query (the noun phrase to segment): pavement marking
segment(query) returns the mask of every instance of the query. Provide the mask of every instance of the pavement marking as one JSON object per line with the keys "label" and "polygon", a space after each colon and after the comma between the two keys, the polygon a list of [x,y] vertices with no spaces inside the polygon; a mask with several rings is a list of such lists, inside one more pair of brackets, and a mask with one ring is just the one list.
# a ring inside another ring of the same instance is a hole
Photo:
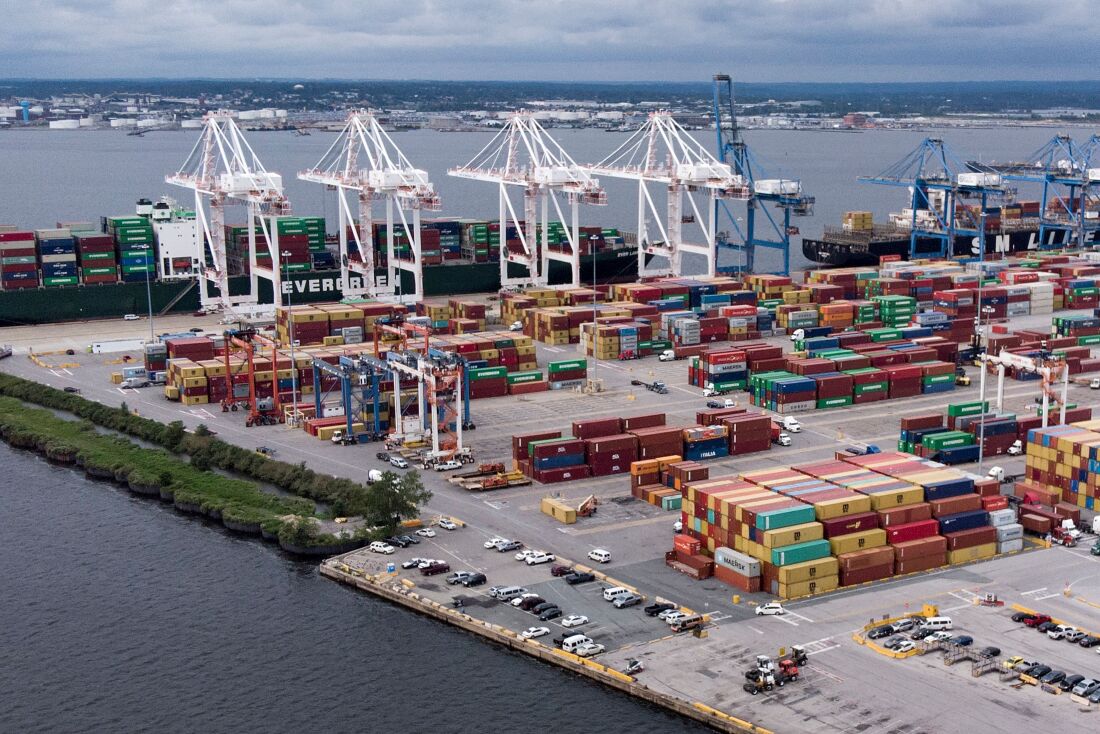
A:
{"label": "pavement marking", "polygon": [[974,607],[973,603],[967,603],[952,607],[938,610],[942,613],[947,612],[957,611],[966,608]]}
{"label": "pavement marking", "polygon": [[829,646],[811,651],[807,651],[805,655],[809,656],[818,654],[839,648],[842,646],[838,643]]}
{"label": "pavement marking", "polygon": [[1020,592],[1021,596],[1028,596],[1033,594],[1037,594],[1047,590],[1047,587],[1043,587],[1033,590]]}
{"label": "pavement marking", "polygon": [[792,620],[786,618],[786,615],[770,615],[779,620],[790,625],[795,626],[799,626],[799,623]]}
{"label": "pavement marking", "polygon": [[544,346],[543,348],[547,351],[555,352],[559,353],[565,350],[556,347],[550,346]]}
{"label": "pavement marking", "polygon": [[[790,615],[809,623],[813,623],[813,620],[803,615],[788,609],[786,613]],[[779,616],[784,616],[783,614]]]}
{"label": "pavement marking", "polygon": [[749,629],[755,632],[760,635],[766,634],[762,631],[750,625],[746,625]]}
{"label": "pavement marking", "polygon": [[831,679],[838,683],[842,683],[845,679],[843,678],[823,669],[815,667],[812,672],[816,675],[822,675]]}
{"label": "pavement marking", "polygon": [[1032,598],[1036,601],[1039,601],[1060,596],[1062,596],[1062,593],[1051,593],[1045,595],[1039,596]]}

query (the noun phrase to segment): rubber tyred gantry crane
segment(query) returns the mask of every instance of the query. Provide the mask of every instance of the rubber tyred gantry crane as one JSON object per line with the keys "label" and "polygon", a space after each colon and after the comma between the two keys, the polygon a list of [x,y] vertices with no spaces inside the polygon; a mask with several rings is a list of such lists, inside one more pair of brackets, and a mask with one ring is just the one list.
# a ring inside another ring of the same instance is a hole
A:
{"label": "rubber tyred gantry crane", "polygon": [[[345,296],[366,295],[376,298],[406,297],[412,301],[423,298],[423,270],[421,244],[420,217],[422,210],[439,210],[440,202],[426,171],[415,168],[380,125],[372,111],[356,110],[349,113],[346,124],[338,137],[314,167],[298,174],[299,179],[323,184],[336,190],[338,196],[341,290]],[[386,275],[383,279],[377,276],[372,221],[373,202],[380,199],[386,201]],[[397,258],[395,251],[395,224],[400,225],[410,241],[411,259]],[[400,276],[401,271],[412,273],[413,292],[401,293]],[[357,217],[351,210],[347,195],[350,191],[358,197]],[[348,227],[357,218],[357,227]]]}
{"label": "rubber tyred gantry crane", "polygon": [[[595,174],[638,181],[638,211],[639,275],[685,275],[683,254],[693,254],[705,257],[705,275],[715,276],[717,267],[716,233],[718,202],[724,199],[749,200],[750,192],[746,179],[735,172],[731,166],[720,161],[681,127],[668,110],[652,112],[647,122],[625,142],[602,161],[587,168]],[[664,186],[667,191],[667,206],[661,211],[650,188],[654,184]],[[684,224],[697,224],[703,242],[692,242],[685,239]],[[669,261],[666,267],[647,268],[647,256],[662,256]],[[656,237],[651,237],[649,221],[652,216],[656,226]],[[704,192],[708,201],[701,205],[696,199],[699,192]],[[685,198],[691,211],[685,213]]]}
{"label": "rubber tyred gantry crane", "polygon": [[[258,277],[272,281],[276,307],[282,303],[281,275],[278,266],[281,258],[277,228],[272,219],[290,213],[289,201],[283,192],[282,177],[265,169],[234,120],[232,111],[221,110],[209,113],[204,117],[202,134],[179,170],[166,178],[166,182],[194,191],[199,262],[204,263],[200,276],[200,302],[203,308],[227,311],[247,310],[258,311]],[[230,200],[245,204],[248,211],[250,289],[248,293],[235,296],[229,294],[224,208]],[[258,222],[273,267],[259,266],[256,257],[257,247],[256,226]],[[209,292],[210,284],[218,288],[217,296]],[[203,203],[209,201],[209,213]]]}
{"label": "rubber tyred gantry crane", "polygon": [[[606,196],[598,181],[584,168],[576,164],[560,145],[542,128],[530,112],[520,111],[512,114],[504,127],[467,165],[448,170],[448,175],[499,184],[500,276],[502,286],[546,285],[548,281],[549,260],[568,262],[571,271],[570,284],[574,287],[580,286],[580,265],[581,249],[578,204],[583,203],[598,205],[606,204]],[[548,231],[551,205],[564,226],[568,252],[553,251],[544,242],[539,256],[540,234],[544,240]],[[521,218],[513,205],[508,187],[523,188],[523,209]],[[508,263],[516,263],[527,271],[527,275],[508,277]],[[563,212],[559,195],[566,197],[570,212],[568,221]],[[516,235],[513,243],[508,240],[511,231]]]}

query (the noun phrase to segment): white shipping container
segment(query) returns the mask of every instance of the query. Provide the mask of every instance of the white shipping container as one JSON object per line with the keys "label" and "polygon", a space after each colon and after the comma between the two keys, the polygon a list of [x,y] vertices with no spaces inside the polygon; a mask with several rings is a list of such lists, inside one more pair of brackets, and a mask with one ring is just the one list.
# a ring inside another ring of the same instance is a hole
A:
{"label": "white shipping container", "polygon": [[1002,178],[1000,174],[992,173],[960,173],[956,176],[958,185],[966,187],[991,187],[1000,186],[1002,182]]}
{"label": "white shipping container", "polygon": [[799,181],[795,180],[771,179],[759,180],[754,182],[754,189],[756,193],[770,195],[797,195],[801,193],[801,185]]}

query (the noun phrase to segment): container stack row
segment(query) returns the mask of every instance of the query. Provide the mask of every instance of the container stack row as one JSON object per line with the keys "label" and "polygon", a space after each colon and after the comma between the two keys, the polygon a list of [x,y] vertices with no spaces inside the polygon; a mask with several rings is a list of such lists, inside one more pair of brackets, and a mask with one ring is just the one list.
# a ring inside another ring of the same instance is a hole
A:
{"label": "container stack row", "polygon": [[106,232],[113,237],[119,267],[120,281],[125,282],[142,282],[156,277],[156,247],[152,224],[148,218],[139,216],[129,217],[107,217],[106,222]]}

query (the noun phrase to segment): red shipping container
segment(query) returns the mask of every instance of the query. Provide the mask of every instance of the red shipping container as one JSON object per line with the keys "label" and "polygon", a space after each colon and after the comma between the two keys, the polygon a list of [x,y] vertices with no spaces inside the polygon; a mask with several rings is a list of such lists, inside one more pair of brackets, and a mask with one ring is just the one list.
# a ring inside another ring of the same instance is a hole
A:
{"label": "red shipping container", "polygon": [[851,571],[887,565],[893,566],[895,556],[893,546],[884,546],[841,554],[837,557],[841,568]]}
{"label": "red shipping container", "polygon": [[930,555],[943,557],[947,550],[947,540],[942,536],[937,535],[922,539],[894,544],[896,561],[909,561],[914,559],[926,557]]}
{"label": "red shipping container", "polygon": [[700,541],[687,535],[681,533],[674,535],[674,549],[683,553],[690,555],[695,555],[700,553],[701,544]]}
{"label": "red shipping container", "polygon": [[946,565],[946,553],[942,552],[921,557],[905,560],[899,560],[896,562],[895,575],[900,575],[928,571]]}
{"label": "red shipping container", "polygon": [[732,569],[716,564],[714,566],[714,578],[715,578],[746,593],[757,593],[761,591],[761,576],[748,577],[738,573]]}
{"label": "red shipping container", "polygon": [[849,586],[888,578],[894,575],[894,565],[892,561],[889,565],[885,564],[856,570],[848,570],[841,567],[839,574],[839,586]]}
{"label": "red shipping container", "polygon": [[666,416],[662,413],[628,417],[622,419],[622,431],[629,432],[636,429],[665,426]]}
{"label": "red shipping container", "polygon": [[572,432],[573,436],[579,439],[587,439],[605,436],[618,435],[622,433],[621,420],[617,417],[614,418],[596,419],[572,422]]}
{"label": "red shipping container", "polygon": [[922,520],[924,521],[911,522],[887,528],[887,542],[893,544],[925,538],[938,534],[939,524],[937,520]]}
{"label": "red shipping container", "polygon": [[879,528],[879,517],[877,512],[867,512],[839,518],[829,519],[821,521],[824,531],[824,538],[831,538],[872,529]]}
{"label": "red shipping container", "polygon": [[534,479],[542,483],[556,483],[591,477],[591,469],[585,464],[554,469],[538,470],[534,472]]}
{"label": "red shipping container", "polygon": [[990,512],[1008,508],[1009,505],[1007,497],[999,495],[994,496],[981,496],[982,509]]}
{"label": "red shipping container", "polygon": [[938,518],[944,515],[948,515],[956,513],[983,509],[981,498],[978,494],[966,494],[939,500],[934,500],[929,502],[932,508],[933,517]]}
{"label": "red shipping container", "polygon": [[959,550],[997,542],[997,529],[989,526],[944,534],[947,541],[947,546],[949,551]]}
{"label": "red shipping container", "polygon": [[552,443],[540,444],[533,447],[532,452],[532,457],[536,459],[550,457],[562,454],[583,454],[585,447],[584,441],[577,439],[565,439]]}
{"label": "red shipping container", "polygon": [[[586,439],[585,443],[589,454],[595,453],[599,454],[603,453],[624,452],[628,451],[633,453],[637,446],[637,439],[634,435],[628,434],[620,434],[616,435],[607,435],[597,438]],[[574,422],[574,426],[578,425]]]}
{"label": "red shipping container", "polygon": [[595,462],[589,462],[592,476],[610,476],[620,474],[627,474],[630,470],[630,464],[634,457],[629,459]]}
{"label": "red shipping container", "polygon": [[513,455],[522,458],[527,457],[528,444],[533,441],[548,440],[550,439],[561,438],[561,431],[553,431],[551,432],[544,432],[515,435],[512,438]]}

